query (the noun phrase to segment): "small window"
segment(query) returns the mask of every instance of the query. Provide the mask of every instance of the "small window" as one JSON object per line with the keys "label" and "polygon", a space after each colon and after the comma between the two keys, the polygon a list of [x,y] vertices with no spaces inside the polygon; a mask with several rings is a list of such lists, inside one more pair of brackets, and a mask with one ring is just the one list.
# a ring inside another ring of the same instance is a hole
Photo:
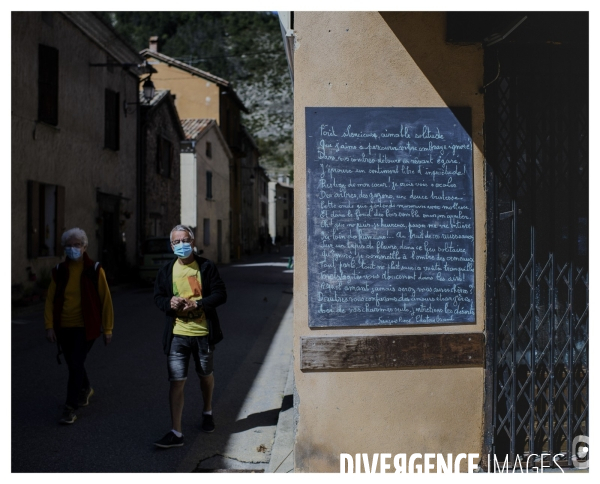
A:
{"label": "small window", "polygon": [[60,238],[64,229],[65,188],[61,186],[41,183],[29,180],[27,189],[28,195],[27,220],[27,241],[28,257],[32,258],[61,255],[62,251],[60,244]]}
{"label": "small window", "polygon": [[118,63],[117,62],[115,58],[108,54],[106,54],[106,58],[107,70],[109,73],[113,73],[114,71],[114,65]]}
{"label": "small window", "polygon": [[212,172],[207,171],[206,174],[206,197],[207,199],[211,199],[213,198],[212,187]]}
{"label": "small window", "polygon": [[206,142],[206,151],[205,153],[207,158],[212,158],[212,146],[211,142]]}
{"label": "small window", "polygon": [[171,173],[173,157],[173,144],[168,140],[162,136],[158,136],[157,143],[157,172],[161,175],[166,177],[170,177]]}
{"label": "small window", "polygon": [[286,219],[288,218],[288,211],[289,210],[285,209],[283,211],[283,218]]}
{"label": "small window", "polygon": [[210,244],[210,219],[203,219],[203,242],[204,246],[209,246]]}
{"label": "small window", "polygon": [[120,112],[119,107],[119,93],[105,88],[105,147],[112,150],[117,151],[119,150],[119,135],[120,131],[119,122],[119,116]]}
{"label": "small window", "polygon": [[58,50],[52,47],[39,44],[38,55],[38,120],[54,126],[58,125],[58,83],[59,77]]}

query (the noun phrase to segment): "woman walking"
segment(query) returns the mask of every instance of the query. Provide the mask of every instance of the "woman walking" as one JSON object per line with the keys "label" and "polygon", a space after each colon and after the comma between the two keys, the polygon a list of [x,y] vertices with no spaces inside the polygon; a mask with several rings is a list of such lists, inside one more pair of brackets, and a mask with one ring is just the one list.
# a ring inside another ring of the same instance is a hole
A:
{"label": "woman walking", "polygon": [[84,365],[87,356],[94,342],[100,335],[102,329],[106,346],[111,342],[114,319],[112,301],[105,274],[100,264],[91,260],[86,252],[88,241],[86,233],[77,227],[62,233],[61,242],[67,258],[53,269],[45,307],[45,319],[46,337],[51,342],[57,342],[64,355],[69,371],[65,408],[59,422],[63,424],[73,424],[77,418],[76,412],[79,407],[88,405],[94,391],[90,384]]}

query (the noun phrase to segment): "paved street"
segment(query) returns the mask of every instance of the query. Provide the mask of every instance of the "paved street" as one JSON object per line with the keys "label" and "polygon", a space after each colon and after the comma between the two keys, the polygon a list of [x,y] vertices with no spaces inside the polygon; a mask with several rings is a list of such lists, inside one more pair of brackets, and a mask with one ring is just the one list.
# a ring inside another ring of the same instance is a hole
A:
{"label": "paved street", "polygon": [[12,318],[12,472],[189,472],[202,469],[233,468],[263,470],[268,466],[275,429],[287,379],[292,347],[291,303],[292,299],[292,271],[287,268],[288,257],[292,255],[292,247],[283,247],[280,253],[255,255],[218,268],[228,291],[228,302],[218,309],[224,336],[215,353],[215,389],[213,403],[216,431],[209,435],[200,430],[202,403],[198,380],[192,365],[185,391],[185,404],[183,417],[184,447],[162,450],[152,444],[170,429],[166,359],[162,349],[163,314],[154,306],[151,287],[122,287],[114,289],[115,325],[113,341],[107,348],[98,338],[85,365],[95,393],[89,406],[79,410],[79,419],[72,425],[63,426],[57,423],[64,403],[67,379],[66,363],[56,364],[56,346],[45,341],[42,311],[15,313]]}

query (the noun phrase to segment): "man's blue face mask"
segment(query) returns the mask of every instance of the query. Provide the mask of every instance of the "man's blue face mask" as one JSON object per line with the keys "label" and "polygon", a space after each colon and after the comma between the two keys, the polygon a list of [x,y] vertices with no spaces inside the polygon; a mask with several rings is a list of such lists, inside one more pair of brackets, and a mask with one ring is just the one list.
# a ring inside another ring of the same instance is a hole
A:
{"label": "man's blue face mask", "polygon": [[192,252],[192,247],[190,243],[186,243],[180,242],[179,244],[175,245],[173,250],[175,254],[176,255],[180,258],[184,259],[188,257]]}

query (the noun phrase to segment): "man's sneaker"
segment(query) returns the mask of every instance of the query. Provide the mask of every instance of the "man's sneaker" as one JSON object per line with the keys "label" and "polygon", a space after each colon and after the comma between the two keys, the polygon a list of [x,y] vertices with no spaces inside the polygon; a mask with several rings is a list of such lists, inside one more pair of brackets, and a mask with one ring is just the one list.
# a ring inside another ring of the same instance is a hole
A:
{"label": "man's sneaker", "polygon": [[64,424],[72,424],[77,418],[74,409],[68,406],[65,406],[63,413],[59,421],[59,423]]}
{"label": "man's sneaker", "polygon": [[183,434],[181,437],[177,437],[172,431],[169,431],[163,438],[153,443],[158,447],[167,448],[175,447],[179,446],[183,446]]}
{"label": "man's sneaker", "polygon": [[89,405],[89,402],[91,397],[94,393],[93,387],[92,389],[91,387],[87,390],[82,390],[78,404],[80,406],[85,406]]}
{"label": "man's sneaker", "polygon": [[213,416],[208,414],[203,414],[202,429],[205,432],[210,433],[214,431],[215,430],[215,426]]}

